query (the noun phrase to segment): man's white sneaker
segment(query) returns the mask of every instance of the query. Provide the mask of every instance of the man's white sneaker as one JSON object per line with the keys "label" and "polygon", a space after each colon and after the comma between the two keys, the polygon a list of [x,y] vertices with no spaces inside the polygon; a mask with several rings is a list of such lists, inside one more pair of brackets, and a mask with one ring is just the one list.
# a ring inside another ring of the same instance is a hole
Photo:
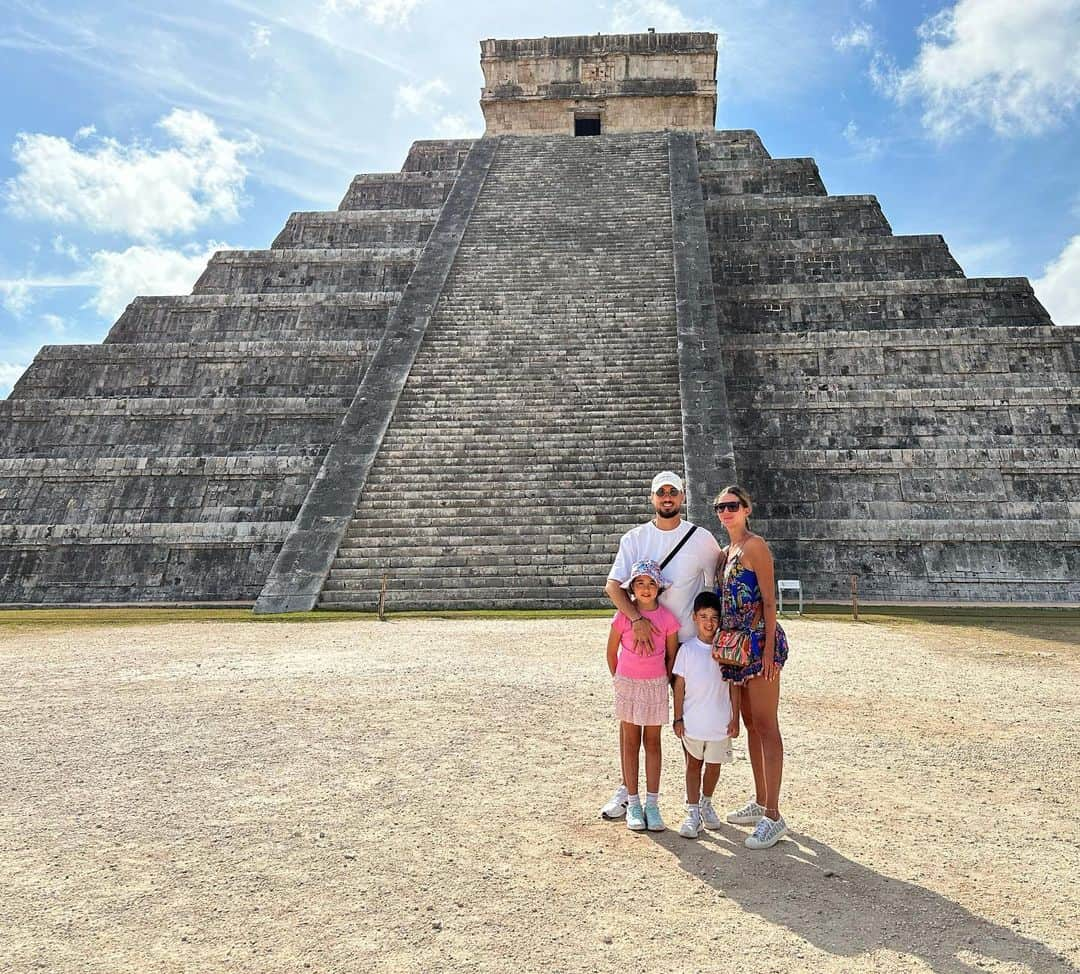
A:
{"label": "man's white sneaker", "polygon": [[744,844],[746,848],[754,850],[766,849],[772,847],[787,833],[788,829],[783,818],[775,820],[763,816],[757,824],[753,833],[745,839]]}
{"label": "man's white sneaker", "polygon": [[765,816],[765,809],[755,799],[751,799],[742,807],[727,814],[726,821],[731,824],[748,825],[755,825]]}
{"label": "man's white sneaker", "polygon": [[700,812],[701,824],[707,829],[719,829],[722,823],[710,799],[703,797],[700,803]]}
{"label": "man's white sneaker", "polygon": [[698,838],[702,824],[702,817],[698,809],[691,806],[687,806],[687,815],[679,828],[679,834],[684,837],[689,838]]}
{"label": "man's white sneaker", "polygon": [[628,793],[626,787],[620,787],[615,792],[611,799],[603,806],[600,813],[602,818],[606,820],[615,820],[621,818],[626,815],[628,800]]}

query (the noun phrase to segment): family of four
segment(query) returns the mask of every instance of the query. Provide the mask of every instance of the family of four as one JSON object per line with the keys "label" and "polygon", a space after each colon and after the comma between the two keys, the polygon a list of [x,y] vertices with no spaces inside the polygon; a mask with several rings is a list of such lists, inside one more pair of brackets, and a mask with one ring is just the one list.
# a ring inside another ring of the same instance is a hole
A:
{"label": "family of four", "polygon": [[[744,845],[754,850],[772,847],[788,830],[778,808],[784,749],[777,719],[781,670],[789,652],[785,635],[777,622],[773,560],[766,542],[750,530],[751,498],[738,484],[724,488],[713,505],[730,543],[722,549],[711,532],[683,520],[684,484],[677,474],[665,470],[653,479],[650,498],[656,516],[623,535],[604,590],[617,609],[608,638],[607,658],[613,681],[619,729],[622,782],[601,813],[607,819],[626,817],[627,827],[635,831],[664,831],[658,800],[661,771],[661,729],[669,720],[669,687],[673,687],[673,730],[685,753],[687,814],[678,832],[695,839],[702,828],[719,828],[721,821],[711,802],[722,764],[732,762],[732,740],[745,725],[756,793],[744,806],[725,815],[729,823],[755,826]],[[729,666],[717,662],[716,637],[723,630],[735,630],[746,636],[746,662]],[[646,801],[642,804],[639,793],[639,755],[645,749]]]}

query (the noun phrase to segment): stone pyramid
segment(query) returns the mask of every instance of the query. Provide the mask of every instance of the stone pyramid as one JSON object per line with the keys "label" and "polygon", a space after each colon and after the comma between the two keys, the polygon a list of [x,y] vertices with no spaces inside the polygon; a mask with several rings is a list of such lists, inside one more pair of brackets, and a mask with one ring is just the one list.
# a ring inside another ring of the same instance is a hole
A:
{"label": "stone pyramid", "polygon": [[772,159],[754,131],[715,131],[715,35],[647,34],[482,42],[484,138],[414,143],[400,173],[356,176],[337,211],[293,214],[269,250],[217,253],[189,296],[136,298],[100,345],[45,346],[0,409],[0,600],[8,604],[243,603],[264,611],[374,607],[384,581],[388,608],[582,607],[606,605],[601,589],[620,534],[647,516],[647,481],[661,467],[686,471],[692,519],[712,528],[711,493],[736,478],[756,495],[755,527],[771,542],[780,576],[800,577],[811,599],[845,599],[853,573],[866,600],[1061,602],[1080,598],[1078,330],[1054,326],[1025,279],[967,279],[940,236],[894,236],[873,196],[828,196],[813,159]]}

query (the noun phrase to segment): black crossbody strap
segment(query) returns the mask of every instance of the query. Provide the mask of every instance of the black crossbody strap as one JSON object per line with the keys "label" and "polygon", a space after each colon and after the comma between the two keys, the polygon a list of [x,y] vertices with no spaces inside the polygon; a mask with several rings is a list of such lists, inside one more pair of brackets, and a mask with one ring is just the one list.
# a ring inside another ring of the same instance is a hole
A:
{"label": "black crossbody strap", "polygon": [[698,525],[692,525],[689,530],[680,540],[659,566],[661,571],[665,568],[668,564],[682,548],[697,529]]}

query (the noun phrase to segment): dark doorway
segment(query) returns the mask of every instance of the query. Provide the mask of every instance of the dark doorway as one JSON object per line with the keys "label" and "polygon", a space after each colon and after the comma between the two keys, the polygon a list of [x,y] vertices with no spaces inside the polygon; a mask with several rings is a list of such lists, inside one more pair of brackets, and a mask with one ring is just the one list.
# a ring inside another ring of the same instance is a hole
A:
{"label": "dark doorway", "polygon": [[576,117],[574,121],[575,128],[574,131],[575,136],[595,136],[601,134],[601,121],[598,115],[593,117]]}

